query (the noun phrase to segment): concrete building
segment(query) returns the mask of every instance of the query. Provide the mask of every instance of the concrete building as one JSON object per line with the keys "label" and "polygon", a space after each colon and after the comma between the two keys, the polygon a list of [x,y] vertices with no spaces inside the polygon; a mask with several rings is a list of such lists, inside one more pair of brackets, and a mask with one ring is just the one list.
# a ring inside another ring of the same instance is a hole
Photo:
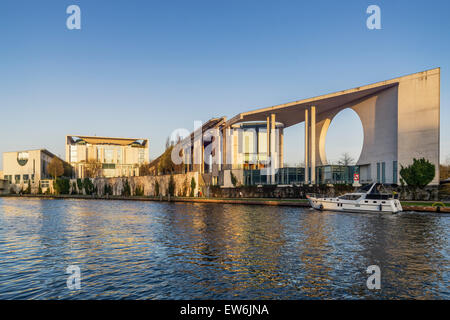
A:
{"label": "concrete building", "polygon": [[87,175],[87,169],[92,162],[98,163],[101,167],[97,175],[104,177],[112,177],[135,176],[139,175],[139,165],[149,162],[149,139],[120,138],[68,135],[66,138],[66,161],[73,166],[76,178],[85,178]]}
{"label": "concrete building", "polygon": [[[211,170],[212,177],[219,176],[219,170],[223,172],[228,170],[261,169],[261,159],[270,159],[270,170],[263,173],[268,175],[267,183],[276,183],[277,170],[283,166],[283,129],[305,122],[304,184],[320,184],[318,167],[328,166],[325,150],[325,143],[329,126],[334,117],[341,111],[347,108],[353,109],[358,115],[362,124],[364,135],[362,151],[354,170],[359,171],[361,183],[378,182],[389,184],[398,184],[401,165],[405,166],[411,164],[414,158],[424,158],[435,165],[436,173],[431,185],[437,185],[439,181],[440,81],[440,68],[437,68],[372,84],[306,99],[241,113],[228,120],[224,117],[215,120],[213,125],[215,132],[214,147],[207,149],[205,143],[189,141],[190,153],[203,160],[214,155],[217,170]],[[189,169],[205,173],[203,162]],[[320,171],[326,181],[328,169]],[[223,184],[228,185],[229,177],[221,180]],[[197,132],[205,133],[210,128],[203,128]],[[237,173],[244,181],[244,174]],[[246,129],[250,129],[253,133],[246,133]],[[236,134],[236,129],[244,129]],[[267,168],[267,163],[262,167]],[[286,175],[291,175],[287,170]]]}
{"label": "concrete building", "polygon": [[59,159],[56,155],[45,149],[39,149],[35,150],[31,150],[8,152],[3,153],[3,178],[17,191],[21,189],[21,188],[26,189],[29,183],[33,189],[37,189],[40,181],[43,189],[47,188],[49,183],[48,180],[52,178],[47,171],[47,165],[55,157]]}

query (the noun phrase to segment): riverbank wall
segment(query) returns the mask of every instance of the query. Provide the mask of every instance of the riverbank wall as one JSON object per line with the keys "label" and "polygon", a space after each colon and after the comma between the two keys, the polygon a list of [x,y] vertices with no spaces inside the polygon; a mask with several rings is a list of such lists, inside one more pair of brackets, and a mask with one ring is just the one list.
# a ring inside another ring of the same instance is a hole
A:
{"label": "riverbank wall", "polygon": [[[278,198],[289,199],[296,198],[305,199],[307,194],[318,194],[327,197],[336,197],[348,193],[353,192],[357,189],[351,185],[339,184],[334,185],[290,186],[263,185],[261,186],[243,186],[232,188],[224,188],[216,186],[210,187],[209,194],[210,197],[226,198],[237,198],[241,197],[248,198]],[[409,201],[413,200],[426,201],[436,201],[440,200],[438,187],[433,186],[422,189],[417,189],[404,186],[386,186],[386,192],[398,194],[399,199]]]}
{"label": "riverbank wall", "polygon": [[[224,204],[254,205],[277,206],[300,207],[310,207],[309,203],[303,199],[275,199],[253,198],[224,198],[186,197],[172,197],[159,195],[159,197],[143,196],[132,196],[128,197],[120,196],[79,195],[39,195],[29,194],[19,195],[15,194],[13,195],[0,195],[0,198],[19,198],[24,199],[28,198],[35,199],[58,199],[63,200],[65,199],[92,200],[125,201],[145,201],[160,202],[183,203],[201,203]],[[437,206],[433,206],[433,202],[427,202],[419,203],[417,202],[409,204],[402,203],[403,211],[429,212],[446,213],[450,213],[450,207],[448,202],[445,207]]]}

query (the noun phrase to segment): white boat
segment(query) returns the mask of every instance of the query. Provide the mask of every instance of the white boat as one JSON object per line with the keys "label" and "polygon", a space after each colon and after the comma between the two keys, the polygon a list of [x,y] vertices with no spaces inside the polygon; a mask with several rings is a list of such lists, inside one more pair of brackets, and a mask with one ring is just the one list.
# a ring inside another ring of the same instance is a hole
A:
{"label": "white boat", "polygon": [[379,183],[374,183],[361,188],[357,192],[344,194],[343,196],[337,197],[317,197],[308,195],[307,197],[312,208],[319,210],[326,210],[350,212],[386,212],[395,213],[403,211],[400,201],[394,197],[394,195],[387,193],[382,193],[381,190],[384,187]]}

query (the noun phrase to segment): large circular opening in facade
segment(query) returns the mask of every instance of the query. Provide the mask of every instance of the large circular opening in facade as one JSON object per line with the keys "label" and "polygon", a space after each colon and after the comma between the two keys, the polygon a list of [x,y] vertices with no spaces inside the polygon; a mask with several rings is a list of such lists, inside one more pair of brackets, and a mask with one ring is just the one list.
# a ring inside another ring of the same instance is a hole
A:
{"label": "large circular opening in facade", "polygon": [[326,136],[325,149],[328,164],[353,165],[357,162],[361,154],[363,144],[364,136],[362,124],[360,118],[354,110],[348,108],[339,112],[332,120]]}

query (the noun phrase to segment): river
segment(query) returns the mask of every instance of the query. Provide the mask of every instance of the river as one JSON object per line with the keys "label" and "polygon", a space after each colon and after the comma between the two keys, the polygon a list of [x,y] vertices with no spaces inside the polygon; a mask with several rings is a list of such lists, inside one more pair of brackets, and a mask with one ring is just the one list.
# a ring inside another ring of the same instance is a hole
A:
{"label": "river", "polygon": [[[284,299],[450,299],[449,249],[450,215],[446,214],[405,212],[397,215],[320,212],[305,208],[220,204],[90,200],[63,200],[0,198],[0,299]],[[366,269],[372,265],[379,266],[381,273],[381,289],[368,290]],[[80,290],[70,290],[67,284],[69,265],[80,269]]]}

